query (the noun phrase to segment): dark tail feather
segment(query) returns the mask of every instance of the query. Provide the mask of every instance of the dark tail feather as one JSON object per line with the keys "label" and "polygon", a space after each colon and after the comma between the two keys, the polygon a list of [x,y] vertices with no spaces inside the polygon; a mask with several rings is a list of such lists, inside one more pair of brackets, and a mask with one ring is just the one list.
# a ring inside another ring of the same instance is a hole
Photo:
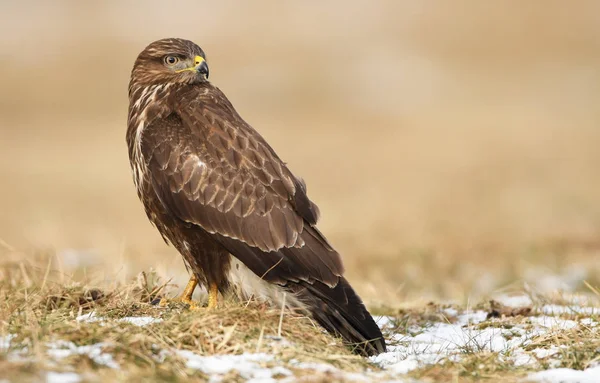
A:
{"label": "dark tail feather", "polygon": [[345,278],[341,277],[336,287],[331,288],[324,284],[316,281],[312,284],[300,281],[295,292],[300,300],[304,303],[316,321],[328,331],[343,338],[355,353],[367,356],[376,355],[386,350],[385,340],[379,328],[362,302]]}

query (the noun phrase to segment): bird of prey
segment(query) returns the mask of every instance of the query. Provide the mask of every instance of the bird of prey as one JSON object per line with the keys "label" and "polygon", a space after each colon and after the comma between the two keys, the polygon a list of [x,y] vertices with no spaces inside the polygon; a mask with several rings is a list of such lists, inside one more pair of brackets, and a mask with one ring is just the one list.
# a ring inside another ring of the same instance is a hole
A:
{"label": "bird of prey", "polygon": [[308,197],[305,183],[293,174],[261,135],[243,120],[223,93],[208,81],[209,70],[203,50],[193,42],[183,39],[169,38],[153,42],[140,53],[133,66],[129,87],[129,106],[127,140],[130,161],[135,185],[149,219],[157,228],[166,242],[171,244],[180,252],[192,277],[179,300],[192,304],[191,297],[197,284],[202,284],[209,293],[208,308],[216,307],[219,295],[237,291],[245,295],[273,299],[288,296],[287,305],[310,315],[328,331],[342,337],[358,354],[373,355],[385,351],[385,343],[380,330],[358,296],[343,275],[344,270],[340,256],[316,227],[320,211]]}

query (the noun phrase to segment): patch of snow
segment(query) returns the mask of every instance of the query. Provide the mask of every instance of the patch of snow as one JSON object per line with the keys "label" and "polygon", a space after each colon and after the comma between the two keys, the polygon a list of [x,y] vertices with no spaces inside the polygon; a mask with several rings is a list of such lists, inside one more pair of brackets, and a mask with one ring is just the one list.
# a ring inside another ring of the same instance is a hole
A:
{"label": "patch of snow", "polygon": [[14,334],[9,334],[5,336],[0,336],[0,352],[4,352],[8,350],[9,349],[11,344],[11,340],[17,336]]}
{"label": "patch of snow", "polygon": [[[458,361],[465,354],[476,352],[491,352],[499,354],[499,359],[520,366],[530,366],[535,367],[539,365],[538,359],[550,358],[560,352],[560,347],[553,347],[545,349],[539,348],[526,352],[523,347],[531,343],[532,338],[550,333],[557,330],[573,329],[583,324],[581,322],[543,315],[536,317],[528,317],[526,321],[505,327],[503,320],[493,319],[487,320],[487,313],[483,311],[475,311],[469,313],[457,315],[455,323],[437,322],[429,323],[419,326],[411,326],[406,334],[399,333],[388,335],[388,352],[372,357],[371,360],[383,368],[394,373],[403,374],[420,367],[438,363],[445,360]],[[526,303],[522,300],[511,303]],[[552,359],[548,363],[552,366]]]}
{"label": "patch of snow", "polygon": [[47,344],[48,349],[46,354],[55,359],[63,359],[70,356],[77,355],[86,355],[96,363],[102,365],[115,369],[119,369],[119,365],[114,360],[111,354],[104,353],[103,350],[106,345],[103,343],[98,343],[90,345],[78,346],[72,342],[60,340],[59,341],[53,342]]}
{"label": "patch of snow", "polygon": [[[341,370],[329,364],[313,362],[300,362],[294,359],[288,361],[295,369],[302,370],[306,373],[310,373],[309,377],[315,373],[321,373],[326,375],[328,381],[345,381],[366,382],[370,383],[375,381],[379,382],[394,383],[392,382],[403,383],[399,380],[389,380],[389,374],[382,372],[375,372],[371,370],[364,371],[363,373],[352,373]],[[298,381],[296,377],[292,375],[278,382],[281,383],[289,383]]]}
{"label": "patch of snow", "polygon": [[392,372],[399,374],[405,374],[417,368],[421,365],[428,364],[433,364],[437,363],[437,360],[432,360],[428,354],[429,360],[420,359],[417,355],[407,355],[406,359],[394,361],[389,368]]}
{"label": "patch of snow", "polygon": [[454,354],[460,353],[461,349],[467,347],[488,347],[493,349],[504,348],[506,339],[492,335],[489,329],[479,331],[470,329],[471,325],[479,323],[486,319],[487,314],[482,311],[458,316],[456,323],[434,323],[415,331],[416,335],[398,334],[393,335],[392,342],[398,342],[398,345],[390,345],[387,352],[370,358],[373,362],[396,373],[403,374],[424,365],[434,364]]}
{"label": "patch of snow", "polygon": [[567,320],[550,316],[539,316],[535,317],[530,317],[529,319],[532,323],[542,327],[549,328],[572,329],[578,327],[578,322],[571,320]]}
{"label": "patch of snow", "polygon": [[94,311],[89,312],[91,313],[84,314],[76,317],[76,321],[81,322],[93,323],[96,322],[101,322],[105,320],[105,318],[97,316],[96,312]]}
{"label": "patch of snow", "polygon": [[233,355],[219,355],[201,356],[187,350],[177,350],[175,353],[186,361],[186,367],[199,370],[211,376],[211,380],[217,381],[224,375],[233,370],[238,372],[243,379],[259,382],[265,382],[273,380],[273,376],[280,375],[289,376],[293,373],[287,369],[280,366],[276,369],[267,367],[265,364],[274,360],[274,356],[264,353]]}
{"label": "patch of snow", "polygon": [[81,378],[79,374],[71,372],[48,372],[46,375],[46,383],[77,383],[81,381]]}
{"label": "patch of snow", "polygon": [[560,348],[553,345],[549,348],[545,349],[541,348],[537,348],[532,351],[535,355],[536,357],[540,359],[557,354],[559,351],[560,353]]}
{"label": "patch of snow", "polygon": [[529,366],[537,364],[537,360],[530,354],[526,353],[522,348],[516,348],[512,354],[512,359],[514,366],[520,367],[521,366]]}
{"label": "patch of snow", "polygon": [[580,320],[580,323],[586,326],[591,327],[595,327],[599,324],[596,321],[590,318],[584,318]]}
{"label": "patch of snow", "polygon": [[[124,322],[132,324],[141,327],[151,324],[158,323],[162,322],[162,319],[149,316],[136,316],[132,317],[124,317],[117,320],[120,322]],[[106,318],[98,316],[96,312],[92,310],[92,312],[85,314],[76,317],[76,321],[81,322],[91,323],[100,322],[105,322],[108,320]]]}
{"label": "patch of snow", "polygon": [[545,305],[539,310],[543,313],[549,315],[573,314],[594,315],[600,315],[600,307],[591,307],[572,305],[574,306],[554,305]]}
{"label": "patch of snow", "polygon": [[477,324],[482,322],[486,320],[487,318],[487,312],[480,310],[473,312],[468,312],[459,316],[458,319],[458,324],[462,325]]}
{"label": "patch of snow", "polygon": [[529,375],[526,380],[530,382],[549,383],[595,383],[600,382],[600,366],[590,368],[582,371],[564,368],[555,369],[551,369],[534,373]]}
{"label": "patch of snow", "polygon": [[302,362],[294,361],[294,360],[290,362],[298,369],[311,370],[318,372],[334,372],[337,370],[334,366],[327,364],[323,363],[307,362]]}
{"label": "patch of snow", "polygon": [[155,323],[159,323],[163,321],[162,320],[161,318],[156,318],[149,316],[141,316],[139,317],[125,317],[118,320],[121,322],[125,322],[141,327],[151,324]]}
{"label": "patch of snow", "polygon": [[[523,350],[523,348],[518,348],[513,351],[512,355],[512,359],[515,366],[524,366],[539,367],[538,359],[546,359],[555,355],[559,353],[562,348],[566,348],[566,346],[562,346],[558,347],[552,346],[547,349],[541,348],[537,348],[528,353]],[[546,361],[551,367],[556,366],[560,361],[556,359],[550,359]]]}
{"label": "patch of snow", "polygon": [[[234,355],[219,355],[201,356],[187,350],[176,350],[175,353],[186,361],[186,367],[199,370],[210,376],[209,382],[221,382],[226,374],[236,371],[244,381],[255,383],[296,382],[297,380],[293,372],[289,369],[280,365],[281,361],[277,360],[274,355],[262,353]],[[323,373],[333,380],[340,379],[344,381],[368,382],[379,381],[386,377],[385,373],[369,371],[362,373],[352,373],[346,372],[326,363],[311,363],[299,362],[293,359],[288,362],[296,369],[308,372]]]}

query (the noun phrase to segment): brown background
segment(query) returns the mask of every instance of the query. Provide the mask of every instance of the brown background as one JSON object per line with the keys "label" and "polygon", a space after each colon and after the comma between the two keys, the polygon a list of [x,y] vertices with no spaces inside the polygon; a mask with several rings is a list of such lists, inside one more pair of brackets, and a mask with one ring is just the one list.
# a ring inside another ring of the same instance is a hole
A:
{"label": "brown background", "polygon": [[178,255],[165,245],[147,220],[132,184],[124,138],[129,71],[137,54],[151,41],[165,37],[183,37],[197,42],[207,52],[212,81],[225,92],[243,117],[264,135],[293,170],[307,181],[310,196],[322,208],[321,228],[345,257],[350,277],[369,302],[411,297],[465,297],[483,294],[523,280],[538,280],[547,273],[574,280],[574,287],[598,274],[600,213],[600,3],[593,1],[380,1],[287,2],[141,1],[51,1],[2,2],[0,9],[0,238],[24,257],[44,251],[56,255],[57,268],[80,268],[108,279],[126,279],[151,266],[181,282],[185,274]]}

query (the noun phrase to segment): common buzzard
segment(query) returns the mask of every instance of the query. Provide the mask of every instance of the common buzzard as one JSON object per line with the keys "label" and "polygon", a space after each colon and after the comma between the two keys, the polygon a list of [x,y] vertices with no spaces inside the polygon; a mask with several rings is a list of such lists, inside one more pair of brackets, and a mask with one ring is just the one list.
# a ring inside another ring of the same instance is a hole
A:
{"label": "common buzzard", "polygon": [[316,227],[319,211],[316,205],[308,198],[304,182],[293,174],[261,135],[240,117],[225,95],[208,81],[209,72],[204,53],[200,47],[188,40],[169,38],[153,42],[141,52],[134,63],[129,86],[129,107],[127,141],[135,185],[148,217],[157,228],[167,243],[171,243],[181,254],[192,276],[180,300],[191,303],[191,296],[198,282],[209,291],[208,308],[216,307],[219,291],[222,295],[235,289],[243,295],[273,299],[287,292],[287,305],[308,313],[327,330],[340,336],[360,354],[371,355],[385,351],[385,342],[378,327],[358,296],[343,275],[344,270],[340,256]]}

